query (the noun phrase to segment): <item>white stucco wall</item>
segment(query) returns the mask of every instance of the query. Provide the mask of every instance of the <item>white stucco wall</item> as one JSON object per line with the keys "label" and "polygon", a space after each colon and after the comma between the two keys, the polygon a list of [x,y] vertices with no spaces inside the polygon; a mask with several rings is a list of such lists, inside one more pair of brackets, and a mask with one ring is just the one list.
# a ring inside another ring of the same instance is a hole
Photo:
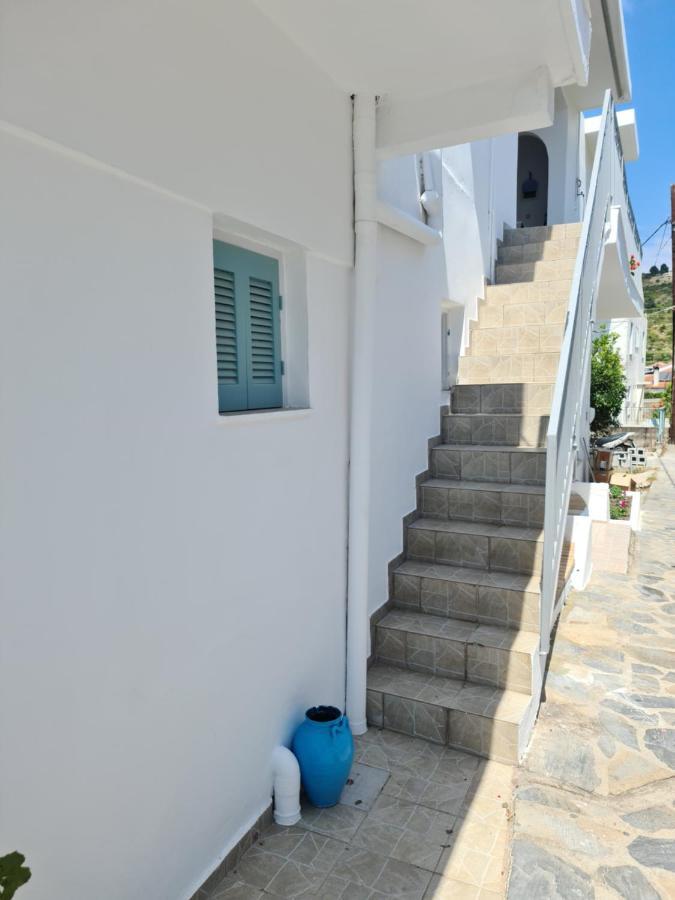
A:
{"label": "white stucco wall", "polygon": [[371,511],[369,588],[369,608],[372,613],[388,600],[388,563],[402,551],[402,517],[416,508],[415,475],[425,470],[428,464],[427,441],[440,432],[441,326],[441,306],[443,283],[443,255],[441,246],[428,248],[382,226],[378,234],[377,326],[373,365],[378,375],[374,383],[372,432]]}
{"label": "white stucco wall", "polygon": [[628,390],[620,417],[621,424],[635,424],[641,421],[642,414],[639,409],[643,406],[643,389],[645,365],[647,321],[645,317],[640,318],[624,318],[608,320],[599,326],[617,335],[616,348],[620,354],[626,378],[626,382]]}
{"label": "white stucco wall", "polygon": [[444,149],[441,153],[442,173],[444,242],[447,274],[447,295],[450,300],[463,306],[466,310],[464,334],[460,345],[456,348],[458,352],[468,343],[468,320],[477,318],[479,299],[483,297],[485,281],[493,278],[498,240],[502,239],[504,227],[515,227],[516,200],[517,135],[507,135],[502,137]]}
{"label": "white stucco wall", "polygon": [[199,4],[153,0],[119,0],[113,3],[64,0],[56,4],[42,0],[26,3],[11,0],[3,4],[0,34],[0,118],[71,147],[230,216],[288,238],[327,257],[348,263],[352,257],[351,106],[348,93],[337,88],[254,4],[243,0],[200,0]]}
{"label": "white stucco wall", "polygon": [[300,418],[229,425],[218,416],[212,290],[211,215],[30,142],[1,134],[0,299],[0,492],[3,498],[0,530],[3,612],[0,682],[3,729],[1,847],[25,852],[34,877],[21,892],[25,899],[172,900],[187,897],[270,800],[270,753],[276,742],[287,739],[308,705],[317,702],[343,704],[344,676],[348,324],[351,271],[310,256],[307,264],[311,411]]}
{"label": "white stucco wall", "polygon": [[531,131],[543,140],[547,148],[549,160],[548,195],[548,224],[580,221],[583,212],[582,199],[577,194],[577,178],[581,179],[583,185],[586,174],[581,163],[582,148],[584,139],[580,111],[568,102],[561,88],[555,90],[555,107],[554,122],[550,127]]}

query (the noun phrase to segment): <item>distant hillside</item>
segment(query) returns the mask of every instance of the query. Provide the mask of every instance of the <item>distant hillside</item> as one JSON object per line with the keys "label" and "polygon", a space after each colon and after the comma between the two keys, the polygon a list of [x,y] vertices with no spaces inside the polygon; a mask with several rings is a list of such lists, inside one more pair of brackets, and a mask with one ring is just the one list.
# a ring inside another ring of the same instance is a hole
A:
{"label": "distant hillside", "polygon": [[643,287],[645,303],[645,310],[649,319],[646,358],[648,364],[658,361],[670,361],[672,350],[672,315],[670,311],[657,314],[653,312],[661,308],[666,309],[673,305],[672,294],[672,273],[661,275],[643,276]]}

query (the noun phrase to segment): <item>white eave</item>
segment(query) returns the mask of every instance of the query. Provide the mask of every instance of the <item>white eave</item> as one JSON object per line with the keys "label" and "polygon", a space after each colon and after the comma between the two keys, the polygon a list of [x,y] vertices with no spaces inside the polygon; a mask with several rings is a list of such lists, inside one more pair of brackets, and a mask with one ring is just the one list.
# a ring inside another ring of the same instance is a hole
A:
{"label": "white eave", "polygon": [[[636,161],[639,156],[639,145],[635,110],[631,108],[617,111],[617,119],[623,151],[624,160],[628,162]],[[584,127],[587,155],[593,158],[597,141],[601,119],[601,116],[584,117]]]}
{"label": "white eave", "polygon": [[453,3],[448,0],[419,0],[395,3],[384,0],[252,0],[266,16],[345,92],[378,95],[378,153],[385,157],[456,144],[501,133],[511,133],[549,125],[552,121],[552,96],[554,87],[586,82],[588,72],[591,34],[588,0],[483,0],[479,3]]}
{"label": "white eave", "polygon": [[590,69],[588,83],[584,85],[579,84],[570,86],[565,92],[578,109],[594,109],[602,106],[605,89],[610,88],[616,103],[627,103],[631,101],[632,88],[622,5],[622,0],[588,0],[591,11],[592,34],[590,48]]}

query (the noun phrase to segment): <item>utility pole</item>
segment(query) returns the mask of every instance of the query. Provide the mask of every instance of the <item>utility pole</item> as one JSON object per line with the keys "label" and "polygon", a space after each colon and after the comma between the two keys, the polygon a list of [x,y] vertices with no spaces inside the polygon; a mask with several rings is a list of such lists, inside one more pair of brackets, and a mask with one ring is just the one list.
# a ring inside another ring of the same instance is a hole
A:
{"label": "utility pole", "polygon": [[671,372],[671,417],[669,433],[669,443],[675,444],[675,183],[671,187],[671,272],[672,302],[673,308],[671,312],[672,318]]}

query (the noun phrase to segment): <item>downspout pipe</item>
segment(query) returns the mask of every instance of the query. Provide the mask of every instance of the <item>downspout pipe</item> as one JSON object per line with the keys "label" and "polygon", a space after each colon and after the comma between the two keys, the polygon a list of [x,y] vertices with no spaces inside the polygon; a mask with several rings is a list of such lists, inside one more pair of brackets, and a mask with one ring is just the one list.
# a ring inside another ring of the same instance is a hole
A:
{"label": "downspout pipe", "polygon": [[349,482],[347,604],[346,710],[353,734],[363,734],[367,730],[366,715],[366,684],[369,630],[368,607],[369,546],[373,386],[373,360],[375,320],[377,230],[376,177],[376,99],[374,95],[356,94],[353,99],[354,214],[355,248],[354,295],[352,323],[351,400]]}

